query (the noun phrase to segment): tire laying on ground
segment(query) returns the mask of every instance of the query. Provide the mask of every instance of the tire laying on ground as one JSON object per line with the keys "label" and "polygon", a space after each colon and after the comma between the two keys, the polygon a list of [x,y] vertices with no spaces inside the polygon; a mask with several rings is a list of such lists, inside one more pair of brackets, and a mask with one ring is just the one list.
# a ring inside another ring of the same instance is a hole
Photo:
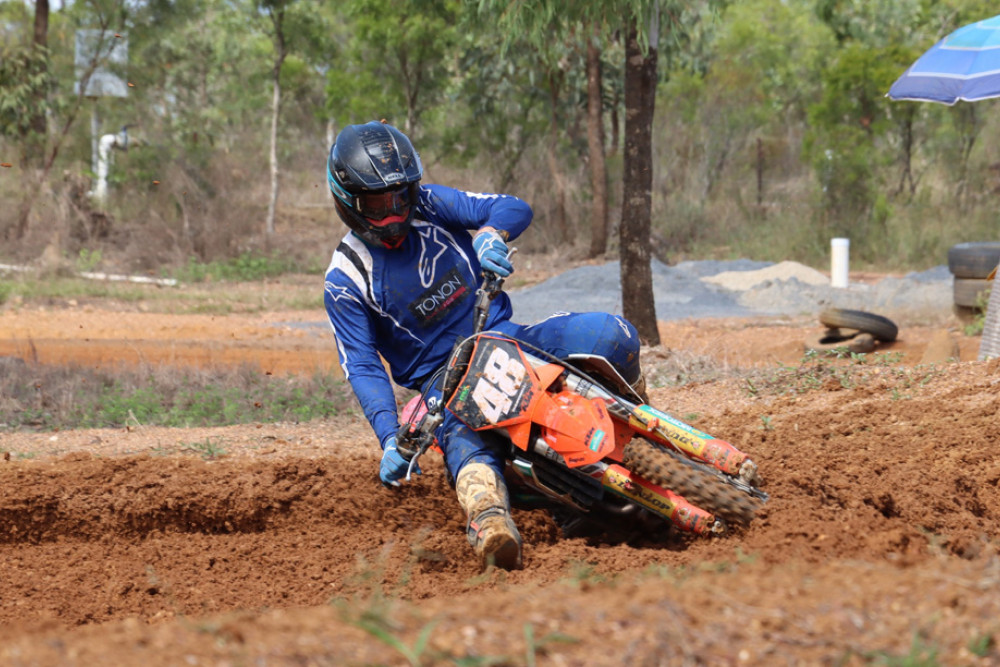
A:
{"label": "tire laying on ground", "polygon": [[898,326],[886,317],[865,311],[837,308],[833,308],[820,312],[819,321],[829,328],[835,328],[854,329],[871,334],[875,339],[881,342],[890,342],[895,341],[898,335]]}
{"label": "tire laying on ground", "polygon": [[986,295],[984,293],[991,289],[993,282],[982,278],[956,278],[954,279],[953,292],[953,300],[956,305],[979,309],[982,309],[985,302],[980,299]]}
{"label": "tire laying on ground", "polygon": [[986,278],[989,274],[1000,262],[1000,241],[995,242],[980,242],[960,243],[951,247],[948,252],[948,266],[950,271],[955,278],[972,279],[979,279]]}

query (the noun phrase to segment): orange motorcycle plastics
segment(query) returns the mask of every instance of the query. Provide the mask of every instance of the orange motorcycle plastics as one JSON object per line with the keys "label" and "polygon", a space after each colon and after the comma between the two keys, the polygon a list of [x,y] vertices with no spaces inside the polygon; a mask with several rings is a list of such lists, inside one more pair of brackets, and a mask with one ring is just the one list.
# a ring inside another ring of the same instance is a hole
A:
{"label": "orange motorcycle plastics", "polygon": [[730,475],[738,475],[742,464],[748,457],[728,442],[715,438],[692,427],[651,406],[642,405],[635,407],[629,417],[629,426],[650,439],[671,446],[713,466]]}
{"label": "orange motorcycle plastics", "polygon": [[550,393],[546,391],[563,373],[562,366],[547,364],[534,368],[516,343],[507,339],[484,335],[477,339],[467,370],[447,406],[459,419],[475,431],[505,427],[514,445],[525,451],[529,450],[532,422],[541,425],[541,436],[549,447],[561,455],[569,467],[577,467],[598,462],[616,450],[614,425],[603,401],[596,399],[587,399],[568,391]]}
{"label": "orange motorcycle plastics", "polygon": [[667,518],[681,529],[699,534],[712,532],[716,522],[712,514],[691,504],[682,497],[645,480],[619,465],[611,464],[605,470],[601,480],[604,487],[621,496],[645,507],[651,511]]}

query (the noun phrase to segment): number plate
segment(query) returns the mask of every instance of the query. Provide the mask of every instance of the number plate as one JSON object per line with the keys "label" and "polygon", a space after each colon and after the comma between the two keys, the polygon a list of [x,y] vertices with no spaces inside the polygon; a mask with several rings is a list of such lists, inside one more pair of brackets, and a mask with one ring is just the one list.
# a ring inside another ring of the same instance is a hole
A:
{"label": "number plate", "polygon": [[456,416],[473,429],[477,429],[506,422],[519,416],[530,402],[532,395],[533,380],[518,347],[511,341],[483,336],[479,339],[467,372],[448,407]]}

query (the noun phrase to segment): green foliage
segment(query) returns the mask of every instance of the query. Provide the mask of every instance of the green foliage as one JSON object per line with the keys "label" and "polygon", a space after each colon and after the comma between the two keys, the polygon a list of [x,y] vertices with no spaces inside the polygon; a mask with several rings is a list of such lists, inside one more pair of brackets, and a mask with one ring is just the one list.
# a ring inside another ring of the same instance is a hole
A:
{"label": "green foliage", "polygon": [[51,429],[123,427],[129,425],[152,425],[178,427],[213,426],[272,421],[304,421],[336,415],[354,409],[355,403],[349,388],[341,378],[327,375],[276,377],[246,369],[208,373],[166,369],[154,372],[120,371],[114,373],[81,369],[33,366],[12,360],[0,365],[0,390],[6,399],[0,406],[0,422],[15,428]]}
{"label": "green foliage", "polygon": [[890,667],[936,667],[943,664],[939,657],[939,648],[928,644],[925,638],[919,633],[914,633],[909,651],[904,655],[896,655],[883,651],[872,652],[865,655],[867,663],[874,666],[879,665]]}
{"label": "green foliage", "polygon": [[[869,385],[874,381],[880,383],[891,381],[890,393],[893,400],[913,397],[907,390],[917,390],[942,374],[940,370],[930,366],[903,367],[899,365],[902,356],[898,353],[866,354],[851,352],[846,346],[823,352],[810,350],[797,365],[780,366],[774,370],[758,372],[744,377],[747,394],[754,397],[769,395],[795,395],[838,388],[847,389]],[[769,418],[763,417],[765,431],[772,425]]]}
{"label": "green foliage", "polygon": [[48,53],[46,49],[34,46],[22,47],[4,44],[0,46],[0,136],[24,136],[31,130],[30,122],[37,115],[44,114],[47,108],[47,92],[54,82],[48,70]]}
{"label": "green foliage", "polygon": [[525,664],[529,667],[536,667],[538,657],[547,655],[549,645],[556,644],[570,644],[579,642],[578,638],[558,632],[550,633],[536,639],[534,626],[530,623],[524,623],[523,630],[526,645]]}
{"label": "green foliage", "polygon": [[204,460],[216,460],[225,455],[225,450],[221,443],[210,438],[207,438],[203,441],[192,443],[181,443],[181,448],[199,453]]}
{"label": "green foliage", "polygon": [[[155,423],[164,412],[165,408],[158,393],[153,388],[139,388],[131,392],[123,391],[119,384],[104,387],[96,404],[89,406],[90,410],[81,415],[80,428],[123,426],[136,423],[145,424]],[[87,399],[81,396],[82,401]]]}
{"label": "green foliage", "polygon": [[173,274],[176,279],[186,282],[196,283],[210,281],[257,281],[297,271],[299,267],[292,261],[278,254],[267,256],[246,252],[235,258],[204,263],[190,257],[187,265]]}
{"label": "green foliage", "polygon": [[[984,329],[987,310],[992,289],[992,287],[977,294],[976,300],[975,313],[971,321],[963,327],[963,334],[970,336],[981,335]],[[0,291],[0,302],[2,302],[2,291]]]}
{"label": "green foliage", "polygon": [[81,248],[76,264],[77,270],[81,272],[90,272],[97,268],[101,263],[103,259],[103,255],[101,249],[91,250],[85,248]]}
{"label": "green foliage", "polygon": [[885,92],[900,73],[896,48],[873,48],[868,45],[853,42],[843,47],[832,65],[825,70],[823,77],[823,92],[820,101],[809,109],[810,132],[805,146],[819,179],[823,212],[829,216],[830,224],[824,231],[826,235],[848,235],[866,246],[878,225],[878,216],[874,215],[880,184],[877,174],[889,161],[878,140],[885,137],[895,126],[891,123]]}
{"label": "green foliage", "polygon": [[992,633],[984,632],[969,640],[968,647],[969,652],[978,657],[984,658],[990,656],[996,646],[996,641]]}
{"label": "green foliage", "polygon": [[546,95],[539,73],[540,64],[535,52],[528,48],[514,49],[507,59],[500,59],[498,45],[485,43],[473,36],[463,38],[463,48],[458,67],[467,74],[453,84],[447,95],[455,103],[447,109],[447,121],[439,124],[444,128],[438,137],[441,156],[465,163],[474,162],[478,156],[489,155],[489,165],[499,180],[498,191],[506,191],[514,177],[514,171],[530,145],[541,142],[548,127],[546,111]]}
{"label": "green foliage", "polygon": [[343,58],[327,72],[327,111],[340,125],[383,118],[419,137],[418,121],[428,107],[439,103],[450,74],[447,55],[458,39],[458,27],[461,5],[457,0],[423,0],[404,12],[394,0],[352,0],[342,5],[351,23],[351,31],[344,35],[346,42],[342,51]]}
{"label": "green foliage", "polygon": [[[20,2],[0,3],[0,130],[4,160],[34,154],[27,120],[44,108],[48,119],[47,152],[56,161],[45,185],[52,207],[31,220],[34,232],[49,215],[68,225],[79,201],[72,188],[91,170],[90,124],[78,121],[94,111],[104,133],[129,124],[130,150],[115,154],[107,212],[114,228],[103,246],[87,239],[87,250],[102,253],[102,265],[118,271],[113,243],[144,254],[117,263],[151,272],[194,255],[191,280],[216,279],[230,268],[206,267],[253,246],[265,202],[272,74],[276,52],[270,12],[281,13],[288,52],[280,73],[283,93],[276,148],[283,175],[278,228],[296,234],[301,206],[318,208],[327,132],[345,124],[385,117],[414,135],[431,179],[452,179],[457,186],[520,193],[535,206],[537,225],[525,242],[543,243],[556,203],[544,150],[551,125],[574,238],[586,238],[590,199],[586,159],[583,49],[590,38],[602,48],[606,138],[612,206],[619,206],[623,117],[621,30],[629,16],[648,17],[649,0],[517,3],[506,0],[422,0],[405,5],[386,0],[323,3],[315,0],[181,0],[151,3],[87,0],[51,12],[48,57],[30,48],[31,8]],[[924,268],[942,263],[947,247],[958,241],[991,238],[995,230],[994,193],[1000,182],[991,166],[1000,162],[1000,118],[992,101],[952,106],[890,102],[883,96],[891,83],[916,57],[950,30],[996,13],[988,0],[787,0],[660,2],[659,85],[654,133],[653,226],[659,256],[668,261],[689,257],[747,257],[825,265],[831,235],[850,236],[853,262],[878,269]],[[126,97],[80,100],[75,96],[74,37],[77,27],[99,27],[128,34],[129,63],[121,73],[132,84]],[[3,172],[0,197],[11,198],[31,173]],[[42,248],[5,246],[3,253],[36,258]],[[75,258],[82,242],[63,236],[63,251]],[[10,226],[14,206],[0,211],[0,227]]]}

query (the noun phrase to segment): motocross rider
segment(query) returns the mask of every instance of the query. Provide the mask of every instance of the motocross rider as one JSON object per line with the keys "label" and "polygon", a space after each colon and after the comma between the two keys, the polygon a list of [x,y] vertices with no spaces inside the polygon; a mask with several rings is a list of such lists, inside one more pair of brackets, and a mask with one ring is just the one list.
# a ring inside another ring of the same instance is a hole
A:
{"label": "motocross rider", "polygon": [[[430,401],[440,399],[440,387],[433,387],[432,374],[446,363],[455,341],[472,333],[475,295],[483,268],[505,277],[512,272],[507,243],[520,235],[532,221],[532,210],[524,201],[511,195],[470,193],[442,185],[421,185],[422,163],[410,140],[396,128],[382,121],[344,127],[332,147],[327,161],[327,179],[339,217],[350,230],[334,252],[325,277],[325,306],[336,340],[340,364],[383,449],[379,477],[384,485],[397,486],[406,475],[408,462],[397,450],[398,417],[395,396],[383,359],[397,384],[414,390],[429,390]],[[490,564],[511,570],[522,565],[522,541],[513,520],[503,475],[504,455],[447,411],[436,435],[450,477],[467,518],[467,536],[484,568]],[[523,340],[560,358],[576,352],[605,356],[642,395],[645,385],[639,366],[639,338],[633,326],[622,318],[603,313],[557,313],[533,325],[514,324],[509,296],[502,292],[492,301],[485,329]]]}

